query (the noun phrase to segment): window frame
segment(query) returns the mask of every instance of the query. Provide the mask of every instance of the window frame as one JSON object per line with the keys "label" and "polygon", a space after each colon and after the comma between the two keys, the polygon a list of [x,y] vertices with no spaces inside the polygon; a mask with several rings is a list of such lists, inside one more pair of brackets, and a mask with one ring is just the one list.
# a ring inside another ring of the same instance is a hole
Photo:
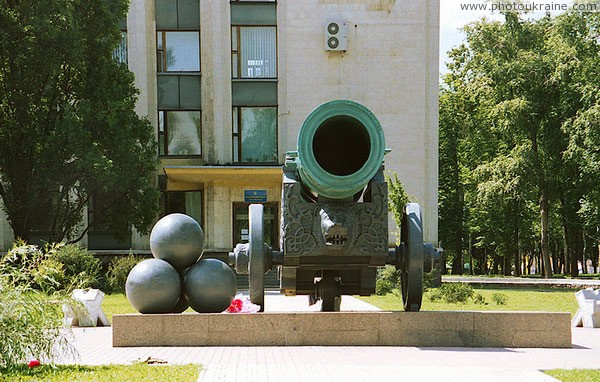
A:
{"label": "window frame", "polygon": [[274,200],[260,203],[252,203],[241,201],[233,201],[231,206],[232,206],[231,216],[232,220],[232,234],[231,238],[233,245],[246,241],[244,240],[236,241],[236,232],[239,227],[237,223],[240,219],[236,219],[237,215],[236,212],[237,208],[244,210],[248,213],[248,207],[252,204],[262,204],[266,210],[266,208],[273,208],[274,218],[274,228],[270,238],[272,242],[272,249],[279,249],[280,245],[280,229],[278,229],[281,222],[280,209],[281,211],[281,202]]}
{"label": "window frame", "polygon": [[[244,106],[240,105],[232,106],[232,163],[239,165],[246,165],[250,166],[255,165],[275,165],[279,164],[279,146],[278,109],[278,105]],[[275,157],[276,157],[275,161],[259,162],[247,162],[241,161],[243,151],[242,146],[243,137],[242,134],[242,116],[241,109],[244,108],[275,108],[275,144],[276,150]],[[238,149],[236,154],[235,145],[236,140]],[[237,124],[237,132],[234,130]],[[235,109],[238,109],[236,114]],[[237,121],[235,120],[237,115]]]}
{"label": "window frame", "polygon": [[[272,81],[278,79],[279,69],[279,58],[278,25],[246,25],[232,24],[230,27],[231,65],[231,77],[233,81],[254,81],[261,80]],[[241,28],[275,28],[275,77],[242,77],[242,64],[241,57],[242,53],[241,40]],[[236,31],[236,41],[235,45],[238,49],[234,49],[233,38],[233,31],[234,27]],[[235,70],[236,74],[234,74],[234,56],[236,61]]]}
{"label": "window frame", "polygon": [[[201,158],[203,150],[202,151],[203,137],[202,110],[186,109],[159,109],[157,113],[158,120],[157,133],[158,156],[161,158]],[[199,113],[199,122],[200,140],[199,144],[200,152],[199,154],[191,154],[181,155],[168,153],[168,119],[166,113],[170,112],[195,112]],[[163,120],[163,130],[161,133],[161,113],[164,113]],[[161,152],[161,135],[163,138],[162,154]]]}
{"label": "window frame", "polygon": [[[160,199],[160,218],[174,212],[169,208],[170,202],[168,194],[180,193],[182,194],[190,192],[199,193],[201,194],[201,199],[200,214],[201,218],[198,222],[201,226],[205,233],[206,233],[204,222],[205,218],[205,193],[203,189],[191,189],[187,190],[174,190],[170,191],[166,190],[161,192]],[[185,214],[187,214],[187,205],[186,210]],[[193,217],[195,220],[197,219]]]}
{"label": "window frame", "polygon": [[[180,74],[200,74],[202,69],[201,58],[201,41],[200,30],[192,29],[156,29],[156,69],[157,75],[167,75],[171,74],[175,75]],[[181,32],[193,32],[198,34],[198,71],[170,71],[166,70],[167,65],[166,58],[167,60],[166,47],[166,33],[178,33]],[[161,41],[162,47],[163,48],[159,49],[159,33]]]}
{"label": "window frame", "polygon": [[[121,39],[118,45],[114,49],[112,53],[112,58],[116,61],[121,64],[128,65],[128,49],[129,45],[128,38],[128,33],[126,29],[120,29]],[[122,59],[124,54],[124,61]]]}

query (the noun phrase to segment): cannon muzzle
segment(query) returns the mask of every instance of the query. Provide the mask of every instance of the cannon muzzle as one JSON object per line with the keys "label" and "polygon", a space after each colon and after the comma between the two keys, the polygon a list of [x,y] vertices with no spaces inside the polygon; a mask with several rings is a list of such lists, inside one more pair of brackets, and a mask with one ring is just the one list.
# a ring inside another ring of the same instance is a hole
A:
{"label": "cannon muzzle", "polygon": [[321,105],[311,112],[304,122],[299,133],[296,153],[288,153],[288,158],[295,161],[301,182],[313,192],[324,197],[337,200],[350,198],[365,187],[381,167],[385,150],[385,139],[381,125],[373,113],[365,107],[355,102],[347,100],[336,100]]}

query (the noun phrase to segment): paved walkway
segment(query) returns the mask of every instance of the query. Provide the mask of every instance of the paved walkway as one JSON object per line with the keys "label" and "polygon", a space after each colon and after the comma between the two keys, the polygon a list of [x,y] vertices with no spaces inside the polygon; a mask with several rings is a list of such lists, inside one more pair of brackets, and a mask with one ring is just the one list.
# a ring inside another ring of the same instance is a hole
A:
{"label": "paved walkway", "polygon": [[[482,381],[515,382],[555,381],[539,370],[562,368],[589,368],[600,369],[600,329],[573,328],[573,349],[444,348],[388,347],[178,347],[112,348],[112,328],[73,328],[73,344],[80,356],[76,359],[66,359],[62,362],[95,365],[116,363],[121,364],[152,358],[166,361],[170,364],[202,364],[199,381],[342,381],[346,382],[357,381]],[[308,308],[306,296],[288,297],[268,292],[266,298],[267,311],[296,311],[319,310],[319,305]],[[342,302],[342,311],[378,310],[372,306],[352,297],[344,296]]]}

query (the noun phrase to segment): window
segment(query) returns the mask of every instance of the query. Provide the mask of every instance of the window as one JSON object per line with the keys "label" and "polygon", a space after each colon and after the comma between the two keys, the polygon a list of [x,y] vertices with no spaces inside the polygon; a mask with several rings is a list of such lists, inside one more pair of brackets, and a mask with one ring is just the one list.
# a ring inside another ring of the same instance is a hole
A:
{"label": "window", "polygon": [[277,107],[233,107],[233,148],[234,162],[251,163],[277,163]]}
{"label": "window", "polygon": [[163,193],[161,202],[163,203],[162,208],[164,215],[172,213],[182,213],[194,218],[203,227],[202,210],[202,205],[203,197],[201,191],[196,191],[176,192],[170,191]]}
{"label": "window", "polygon": [[121,222],[118,226],[118,230],[125,239],[118,238],[111,232],[108,214],[115,208],[113,203],[107,198],[93,192],[90,198],[88,205],[88,225],[89,229],[87,233],[88,239],[88,249],[105,249],[109,250],[122,249],[127,249],[131,248],[131,226],[125,222]]}
{"label": "window", "polygon": [[112,56],[114,60],[120,63],[126,64],[128,63],[127,44],[127,32],[125,31],[121,31],[121,40],[119,44],[115,49]]}
{"label": "window", "polygon": [[[278,202],[269,202],[265,203],[261,203],[264,205],[263,220],[263,238],[266,244],[274,249],[279,248],[279,233],[280,229],[279,222],[279,213],[280,207]],[[240,202],[233,202],[233,245],[240,243],[247,243],[249,239],[249,207],[250,203]]]}
{"label": "window", "polygon": [[157,70],[159,73],[166,72],[200,72],[199,38],[199,32],[195,31],[157,31]]}
{"label": "window", "polygon": [[201,155],[201,111],[159,111],[159,129],[158,133],[159,143],[159,155],[180,156],[197,156]]}
{"label": "window", "polygon": [[276,58],[277,54],[276,41],[276,27],[272,26],[233,26],[231,35],[232,37],[232,78],[277,78],[277,63]]}

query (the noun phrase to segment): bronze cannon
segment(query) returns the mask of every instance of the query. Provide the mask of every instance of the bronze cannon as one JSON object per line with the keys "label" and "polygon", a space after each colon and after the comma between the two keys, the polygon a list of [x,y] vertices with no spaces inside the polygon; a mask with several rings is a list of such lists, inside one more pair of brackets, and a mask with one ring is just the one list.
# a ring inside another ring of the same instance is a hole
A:
{"label": "bronze cannon", "polygon": [[439,258],[439,251],[430,244],[423,244],[421,208],[417,203],[407,204],[402,218],[400,245],[394,248],[388,248],[388,189],[383,173],[383,159],[386,152],[383,129],[374,114],[364,106],[352,101],[336,100],[321,105],[311,112],[304,122],[299,132],[297,150],[287,153],[283,171],[280,250],[272,250],[263,241],[263,205],[255,204],[249,206],[249,243],[238,244],[230,256],[230,263],[240,274],[249,274],[250,301],[264,308],[264,277],[266,272],[277,266],[281,291],[288,295],[308,295],[311,304],[322,299],[322,311],[340,311],[341,295],[370,295],[374,293],[378,268],[390,263],[401,270],[401,286],[405,311],[418,311],[421,306],[423,283],[423,272],[430,272]]}

